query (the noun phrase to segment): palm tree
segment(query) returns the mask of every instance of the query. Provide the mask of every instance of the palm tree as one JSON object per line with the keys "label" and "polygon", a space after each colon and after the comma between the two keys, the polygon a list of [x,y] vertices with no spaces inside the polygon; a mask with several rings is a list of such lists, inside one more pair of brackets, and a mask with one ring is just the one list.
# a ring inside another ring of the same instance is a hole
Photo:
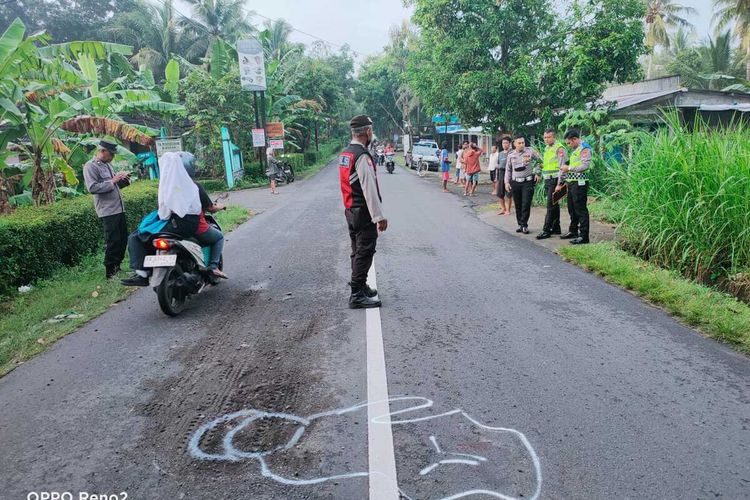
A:
{"label": "palm tree", "polygon": [[286,21],[282,19],[274,21],[266,20],[265,25],[268,35],[265,45],[266,52],[269,59],[281,60],[288,50],[290,50],[289,37],[293,30],[292,26]]}
{"label": "palm tree", "polygon": [[192,5],[193,19],[185,20],[186,27],[196,35],[197,39],[187,54],[196,54],[200,51],[209,57],[215,40],[220,38],[231,44],[244,35],[256,31],[250,22],[253,12],[245,12],[243,8],[244,0],[186,0]]}
{"label": "palm tree", "polygon": [[719,89],[725,86],[721,80],[730,81],[735,79],[731,74],[732,70],[732,52],[731,33],[728,31],[722,34],[718,34],[715,38],[709,38],[708,42],[697,49],[701,57],[701,64],[702,74],[698,77],[707,82],[707,89]]}
{"label": "palm tree", "polygon": [[746,79],[750,81],[750,0],[714,0],[714,5],[716,10],[713,19],[717,24],[717,29],[725,29],[729,24],[734,24],[734,31],[740,42],[742,48],[745,52],[745,59]]}
{"label": "palm tree", "polygon": [[139,51],[130,59],[139,69],[150,68],[156,76],[161,76],[168,61],[173,53],[180,52],[179,46],[185,42],[185,34],[180,26],[180,21],[174,9],[172,0],[167,0],[157,5],[138,0],[135,10],[118,15],[108,30],[117,41],[132,45]]}
{"label": "palm tree", "polygon": [[681,27],[691,27],[692,25],[683,16],[696,13],[695,9],[675,3],[671,0],[649,0],[645,19],[646,27],[646,44],[651,50],[647,72],[647,78],[651,78],[653,67],[653,51],[658,45],[669,49],[670,43],[669,28]]}

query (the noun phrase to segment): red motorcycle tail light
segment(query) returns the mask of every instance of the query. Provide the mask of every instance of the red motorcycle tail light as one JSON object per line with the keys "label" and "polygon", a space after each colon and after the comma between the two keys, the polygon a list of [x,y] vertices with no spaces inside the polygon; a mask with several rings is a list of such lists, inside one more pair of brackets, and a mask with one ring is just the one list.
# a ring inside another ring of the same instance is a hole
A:
{"label": "red motorcycle tail light", "polygon": [[166,250],[170,249],[170,241],[162,238],[158,238],[153,241],[153,245],[156,249],[161,250]]}

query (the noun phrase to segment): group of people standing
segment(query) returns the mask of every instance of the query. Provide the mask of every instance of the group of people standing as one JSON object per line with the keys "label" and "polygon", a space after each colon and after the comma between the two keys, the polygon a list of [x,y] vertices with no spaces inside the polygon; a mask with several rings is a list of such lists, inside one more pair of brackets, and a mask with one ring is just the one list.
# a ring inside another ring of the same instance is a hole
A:
{"label": "group of people standing", "polygon": [[[528,145],[524,136],[503,136],[499,142],[494,144],[489,159],[490,178],[493,185],[493,194],[500,198],[500,215],[509,215],[514,205],[518,227],[515,232],[529,234],[528,225],[536,184],[543,180],[546,199],[546,214],[542,232],[537,235],[536,239],[545,239],[557,235],[573,244],[589,244],[589,215],[587,207],[588,183],[588,173],[591,163],[591,146],[581,139],[579,130],[573,129],[567,131],[563,138],[567,147],[557,140],[555,129],[549,128],[544,133],[545,150],[541,154],[534,148]],[[486,152],[472,142],[464,141],[456,153],[455,183],[464,185],[463,196],[475,196],[480,171],[479,158]],[[447,185],[450,179],[450,162],[447,142],[443,144],[440,154],[443,189],[447,193]],[[561,233],[559,200],[567,194],[567,208],[571,219],[567,233]]]}

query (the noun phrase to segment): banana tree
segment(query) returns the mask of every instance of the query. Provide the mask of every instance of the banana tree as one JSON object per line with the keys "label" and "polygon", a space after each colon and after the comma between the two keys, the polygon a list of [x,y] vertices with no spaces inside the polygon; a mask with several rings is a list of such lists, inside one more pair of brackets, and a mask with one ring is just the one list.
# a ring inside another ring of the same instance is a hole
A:
{"label": "banana tree", "polygon": [[[129,126],[121,120],[120,114],[134,111],[179,112],[183,108],[176,104],[163,102],[156,91],[117,88],[121,83],[115,82],[100,89],[98,61],[106,61],[112,54],[126,55],[133,50],[126,46],[96,42],[72,42],[65,44],[36,47],[48,43],[46,35],[34,35],[24,39],[25,27],[17,18],[0,38],[0,128],[22,139],[14,144],[20,150],[21,156],[31,169],[31,185],[32,197],[36,205],[52,203],[55,198],[55,172],[62,174],[64,179],[72,183],[76,174],[63,155],[55,150],[55,144],[66,137],[60,127],[81,114],[87,119],[75,123],[89,123],[93,126],[112,127],[111,123],[118,123],[118,132]],[[138,135],[138,141],[145,145],[151,141],[150,137]],[[97,123],[91,115],[110,121]],[[86,131],[85,127],[79,127],[76,132]]]}

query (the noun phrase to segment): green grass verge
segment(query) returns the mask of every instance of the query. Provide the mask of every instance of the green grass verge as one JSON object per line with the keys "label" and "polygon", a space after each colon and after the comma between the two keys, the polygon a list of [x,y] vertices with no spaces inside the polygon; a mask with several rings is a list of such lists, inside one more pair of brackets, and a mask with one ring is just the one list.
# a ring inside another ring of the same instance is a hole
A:
{"label": "green grass verge", "polygon": [[[105,312],[111,305],[124,299],[134,289],[121,286],[118,280],[104,280],[103,255],[99,253],[86,257],[75,267],[62,268],[51,277],[35,283],[31,292],[19,294],[0,304],[0,376],[5,375],[21,363],[41,352],[60,338],[74,331],[83,324]],[[228,232],[247,220],[251,214],[247,209],[237,206],[231,206],[216,215],[224,230]],[[48,322],[56,316],[71,313],[81,316],[56,322]]]}
{"label": "green grass verge", "polygon": [[612,242],[564,247],[558,249],[563,258],[601,276],[606,280],[630,290],[715,339],[732,344],[740,351],[750,355],[750,307],[729,294],[722,293],[683,278],[677,272],[661,269],[620,249]]}

